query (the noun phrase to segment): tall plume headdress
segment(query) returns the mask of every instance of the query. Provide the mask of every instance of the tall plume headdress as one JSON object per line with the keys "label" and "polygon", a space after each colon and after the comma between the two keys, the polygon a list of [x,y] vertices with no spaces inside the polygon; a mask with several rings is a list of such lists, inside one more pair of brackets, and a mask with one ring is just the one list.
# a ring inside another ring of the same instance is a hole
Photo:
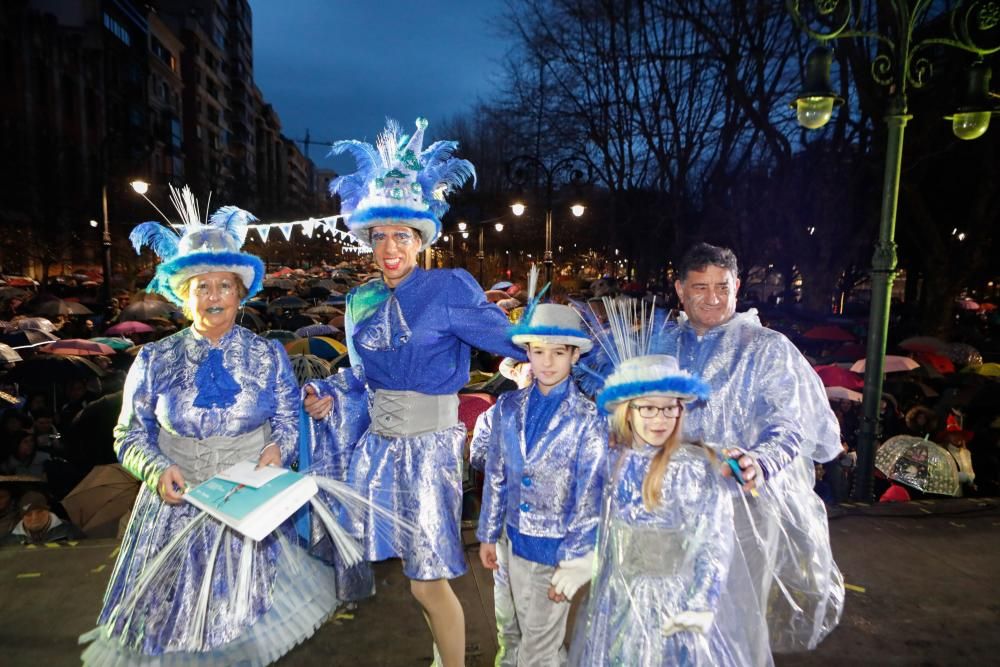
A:
{"label": "tall plume headdress", "polygon": [[676,358],[668,355],[648,353],[656,331],[661,324],[656,314],[655,305],[629,298],[606,298],[602,300],[607,314],[608,328],[594,326],[587,320],[593,336],[600,346],[604,356],[610,360],[611,368],[596,399],[598,408],[610,414],[621,403],[645,395],[674,396],[685,402],[708,398],[709,386],[697,376],[680,369]]}
{"label": "tall plume headdress", "polygon": [[457,141],[438,141],[423,149],[424,132],[428,124],[427,119],[417,118],[416,130],[412,136],[405,135],[396,121],[390,119],[374,145],[355,140],[338,141],[331,146],[331,154],[350,153],[356,160],[358,171],[330,181],[330,193],[341,197],[341,212],[352,235],[364,244],[370,245],[370,228],[382,225],[397,225],[411,227],[420,233],[422,242],[421,249],[426,249],[440,236],[441,218],[450,207],[444,197],[459,188],[471,177],[474,186],[477,177],[472,162],[452,156],[458,145]]}
{"label": "tall plume headdress", "polygon": [[171,199],[181,220],[181,232],[157,222],[145,222],[134,228],[129,237],[138,254],[144,245],[150,247],[161,260],[147,290],[160,294],[178,306],[183,306],[186,297],[179,291],[186,280],[198,275],[211,272],[231,272],[238,276],[248,292],[244,302],[259,292],[262,286],[265,270],[263,262],[256,256],[242,251],[249,224],[257,220],[252,214],[235,206],[224,206],[209,217],[207,221],[202,221],[197,201],[188,186],[178,189],[170,185]]}

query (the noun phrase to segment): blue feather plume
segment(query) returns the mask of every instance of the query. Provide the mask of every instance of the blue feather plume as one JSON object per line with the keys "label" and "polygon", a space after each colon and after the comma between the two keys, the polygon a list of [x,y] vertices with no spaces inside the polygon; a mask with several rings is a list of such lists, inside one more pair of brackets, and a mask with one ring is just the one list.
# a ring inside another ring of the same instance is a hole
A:
{"label": "blue feather plume", "polygon": [[425,199],[429,204],[433,212],[440,217],[448,210],[449,206],[445,200],[435,198],[435,192],[444,184],[444,195],[459,188],[471,177],[474,187],[476,183],[476,172],[472,163],[467,160],[456,158],[450,158],[444,161],[426,165],[417,176],[417,180],[421,185]]}
{"label": "blue feather plume", "polygon": [[433,143],[420,153],[419,160],[422,165],[427,165],[432,164],[450,159],[458,147],[458,142],[453,140],[440,140]]}
{"label": "blue feather plume", "polygon": [[239,246],[242,246],[245,240],[249,224],[258,220],[253,214],[236,206],[229,205],[220,208],[209,219],[210,224],[222,227],[229,234],[239,240]]}
{"label": "blue feather plume", "polygon": [[130,234],[129,238],[136,252],[140,253],[143,246],[149,246],[159,258],[165,261],[170,259],[176,255],[178,251],[179,236],[170,228],[155,222],[145,222],[134,228]]}
{"label": "blue feather plume", "polygon": [[377,149],[369,143],[356,140],[343,140],[334,143],[331,147],[330,155],[338,155],[344,153],[350,153],[355,159],[358,169],[351,174],[339,177],[332,180],[329,187],[330,193],[340,195],[342,206],[342,212],[349,212],[354,210],[359,202],[367,193],[369,184],[377,175],[380,170],[386,168],[382,163],[382,158]]}

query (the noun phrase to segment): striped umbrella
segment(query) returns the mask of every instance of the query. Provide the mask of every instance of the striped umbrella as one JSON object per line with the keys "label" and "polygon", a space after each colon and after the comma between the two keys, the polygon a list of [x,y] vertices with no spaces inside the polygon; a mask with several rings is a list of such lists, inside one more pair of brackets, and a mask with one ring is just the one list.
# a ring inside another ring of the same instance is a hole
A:
{"label": "striped umbrella", "polygon": [[313,337],[300,339],[289,342],[285,344],[286,351],[290,354],[311,354],[326,360],[332,360],[337,358],[348,351],[346,346],[342,343],[332,338],[325,336],[315,336]]}

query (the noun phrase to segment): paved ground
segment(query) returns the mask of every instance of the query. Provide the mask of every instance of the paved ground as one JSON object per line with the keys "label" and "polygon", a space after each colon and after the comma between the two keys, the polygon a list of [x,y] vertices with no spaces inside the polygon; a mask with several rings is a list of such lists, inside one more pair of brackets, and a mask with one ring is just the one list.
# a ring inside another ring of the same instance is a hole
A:
{"label": "paved ground", "polygon": [[[835,554],[850,587],[843,622],[814,653],[779,657],[778,666],[957,665],[968,667],[1000,663],[1000,500],[950,500],[918,502],[895,506],[849,506],[836,509],[830,526]],[[97,540],[72,546],[0,549],[0,664],[14,666],[79,665],[76,636],[92,627],[117,546],[110,540]],[[379,596],[330,621],[313,638],[290,653],[279,665],[417,666],[430,664],[430,637],[416,604],[410,599],[406,581],[395,562],[377,566]],[[492,594],[489,574],[478,566],[475,545],[469,545],[470,574],[454,582],[467,615],[468,665],[490,665],[495,648],[492,624]]]}

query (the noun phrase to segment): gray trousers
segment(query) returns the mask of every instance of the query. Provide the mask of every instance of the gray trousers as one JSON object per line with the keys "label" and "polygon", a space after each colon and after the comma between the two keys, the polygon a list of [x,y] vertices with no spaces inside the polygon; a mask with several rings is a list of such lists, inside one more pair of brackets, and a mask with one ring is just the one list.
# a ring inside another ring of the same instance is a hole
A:
{"label": "gray trousers", "polygon": [[548,591],[555,567],[529,561],[513,554],[505,533],[496,546],[499,569],[494,572],[494,595],[499,647],[495,664],[499,667],[558,667],[566,664],[566,653],[563,646],[571,604],[565,602],[555,603],[548,599]]}

